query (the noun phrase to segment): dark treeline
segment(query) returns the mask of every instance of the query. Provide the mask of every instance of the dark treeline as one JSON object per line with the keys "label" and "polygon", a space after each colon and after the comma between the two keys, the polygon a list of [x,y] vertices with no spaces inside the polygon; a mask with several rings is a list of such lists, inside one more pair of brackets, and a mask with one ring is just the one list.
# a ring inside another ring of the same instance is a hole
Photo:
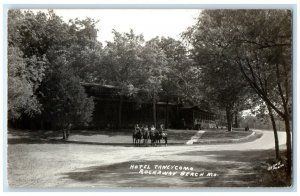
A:
{"label": "dark treeline", "polygon": [[[259,108],[257,117],[268,115],[272,122],[274,133],[277,159],[280,159],[277,135],[276,121],[280,120],[284,122],[287,136],[287,142],[288,176],[291,176],[291,113],[292,109],[291,74],[292,57],[291,52],[292,18],[290,10],[205,10],[201,12],[194,25],[182,33],[183,42],[172,38],[157,37],[145,42],[143,35],[137,35],[133,31],[122,33],[113,30],[114,39],[105,46],[97,40],[97,30],[95,26],[98,22],[90,18],[82,20],[75,19],[65,22],[52,11],[35,13],[31,11],[9,10],[8,18],[8,118],[10,126],[16,126],[26,122],[26,119],[33,119],[41,124],[37,127],[46,127],[50,129],[63,129],[71,123],[78,126],[86,126],[91,121],[94,107],[93,97],[88,97],[82,86],[82,82],[116,86],[121,90],[117,91],[119,98],[118,126],[121,127],[123,98],[130,96],[137,100],[148,100],[153,102],[153,115],[161,91],[166,97],[175,95],[180,99],[192,101],[195,105],[205,99],[215,112],[226,114],[227,127],[230,132],[232,126],[239,127],[237,120],[241,111],[246,109]],[[137,92],[142,89],[147,96],[139,97]],[[152,115],[154,123],[156,117]]]}
{"label": "dark treeline", "polygon": [[[8,84],[9,88],[8,117],[11,126],[34,127],[25,123],[33,122],[37,128],[62,130],[71,123],[76,126],[86,126],[91,121],[94,107],[93,98],[86,95],[81,83],[95,83],[105,85],[112,85],[120,89],[117,93],[120,98],[119,105],[118,125],[121,129],[122,121],[123,98],[130,96],[137,100],[148,100],[153,103],[153,115],[155,112],[159,93],[167,97],[175,96],[186,98],[193,89],[193,96],[197,95],[196,82],[186,48],[180,41],[171,38],[157,37],[145,42],[143,35],[136,35],[133,31],[122,33],[113,30],[114,39],[104,47],[97,39],[97,30],[94,26],[99,22],[89,18],[82,20],[75,19],[65,22],[52,11],[35,13],[31,11],[10,10],[8,17],[8,67],[9,79]],[[140,98],[137,92],[141,89],[147,94]],[[156,122],[154,115],[152,121]]]}

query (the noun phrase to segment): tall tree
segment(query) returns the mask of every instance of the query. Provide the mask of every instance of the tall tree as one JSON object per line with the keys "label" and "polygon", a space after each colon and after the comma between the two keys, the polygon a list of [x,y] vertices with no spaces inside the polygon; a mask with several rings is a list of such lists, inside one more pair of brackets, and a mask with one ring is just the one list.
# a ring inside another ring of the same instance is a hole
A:
{"label": "tall tree", "polygon": [[69,43],[70,59],[72,59],[72,66],[75,74],[78,75],[83,82],[95,82],[99,81],[103,77],[103,73],[97,71],[100,69],[103,69],[101,62],[102,58],[102,45],[97,39],[97,34],[98,30],[96,28],[96,24],[99,22],[87,17],[86,19],[82,20],[77,19],[69,21],[69,30],[68,32],[70,37]]}
{"label": "tall tree", "polygon": [[217,11],[210,15],[211,12],[203,11],[198,23],[187,31],[185,35],[193,47],[190,54],[201,71],[200,76],[202,87],[205,91],[206,99],[214,103],[221,109],[226,110],[227,125],[228,131],[232,131],[233,114],[238,112],[239,105],[246,96],[248,91],[246,83],[238,68],[234,64],[233,54],[235,51],[229,47],[226,35],[218,23],[220,22],[213,17],[218,17]]}
{"label": "tall tree", "polygon": [[25,16],[21,11],[17,10],[10,10],[8,13],[8,119],[13,121],[21,118],[23,113],[24,114],[29,116],[33,116],[40,113],[41,105],[38,100],[36,96],[36,90],[39,86],[45,74],[45,66],[47,62],[45,56],[31,55],[33,56],[25,56],[22,50],[22,46],[21,41],[23,37],[22,31],[18,30],[23,27],[23,23],[25,22]]}
{"label": "tall tree", "polygon": [[141,54],[142,50],[142,45],[144,42],[143,36],[134,34],[133,29],[128,33],[120,33],[114,30],[113,32],[114,36],[114,40],[112,42],[108,42],[106,47],[104,49],[104,54],[102,62],[104,69],[100,69],[99,72],[105,72],[103,79],[105,83],[113,85],[121,89],[118,93],[120,98],[119,102],[118,121],[118,128],[122,128],[122,110],[124,98],[126,96],[131,96],[136,94],[138,90],[137,87],[142,80],[139,76],[141,76],[140,72],[142,64]]}
{"label": "tall tree", "polygon": [[[209,40],[219,46],[223,46],[224,50],[231,51],[232,62],[229,64],[237,67],[245,80],[261,99],[285,121],[287,138],[287,177],[291,178],[291,130],[290,126],[291,114],[291,12],[288,10],[204,10],[201,15],[198,22],[195,26],[200,29],[204,29],[203,34]],[[214,41],[216,37],[221,37],[218,41]],[[274,136],[276,131],[276,127],[274,127]],[[204,44],[199,46],[206,48]],[[200,54],[203,51],[197,50]],[[273,112],[270,109],[270,114]],[[210,26],[210,28],[205,27]]]}
{"label": "tall tree", "polygon": [[[23,113],[30,116],[40,113],[41,106],[35,94],[36,87],[39,85],[43,77],[43,62],[39,61],[35,58],[29,59],[24,59],[21,51],[17,47],[9,46],[8,49],[8,119],[13,121],[19,119]],[[40,67],[40,69],[35,69],[36,67]]]}
{"label": "tall tree", "polygon": [[[87,97],[80,83],[82,81],[87,81],[94,80],[96,76],[93,72],[96,69],[92,66],[99,65],[94,62],[99,60],[101,55],[101,44],[96,40],[97,34],[95,27],[96,22],[90,19],[65,22],[52,11],[35,13],[31,11],[10,10],[8,19],[9,23],[8,39],[9,43],[10,51],[18,57],[18,62],[14,59],[10,60],[9,65],[22,67],[25,66],[25,72],[21,71],[19,74],[26,74],[20,77],[12,71],[9,79],[13,81],[16,79],[24,78],[31,83],[33,96],[29,97],[32,103],[37,103],[41,112],[40,121],[46,120],[58,128],[63,128],[67,121],[76,124],[82,124],[89,122],[93,109],[93,101]],[[65,97],[74,97],[74,103]],[[19,96],[25,99],[27,94]],[[11,101],[17,96],[12,95]],[[10,84],[9,89],[15,87]],[[24,116],[27,113],[23,112]]]}
{"label": "tall tree", "polygon": [[165,93],[169,98],[174,96],[179,97],[182,99],[187,99],[192,100],[197,102],[196,99],[201,99],[201,93],[198,92],[197,83],[198,78],[197,78],[199,69],[193,66],[194,62],[190,59],[189,60],[188,52],[186,48],[182,42],[169,37],[167,38],[163,37],[159,39],[156,37],[158,44],[157,44],[164,54],[165,54],[167,63],[166,68],[167,70],[165,79],[162,82],[162,88]]}
{"label": "tall tree", "polygon": [[[167,71],[165,73],[166,75],[162,81],[162,90],[164,95],[167,99],[166,110],[168,112],[168,101],[177,101],[178,106],[182,103],[183,100],[188,101],[196,105],[201,103],[203,99],[203,91],[200,86],[201,86],[201,82],[199,82],[200,71],[199,67],[194,66],[195,62],[189,58],[188,51],[186,47],[183,42],[169,37],[161,37],[158,41],[158,45],[162,50],[165,54],[167,63],[166,66]],[[166,122],[165,121],[166,127],[168,124],[168,115],[166,111]],[[179,106],[177,109],[177,119],[180,119],[179,112]],[[179,127],[179,122],[177,122]]]}
{"label": "tall tree", "polygon": [[72,67],[63,55],[54,58],[53,60],[51,70],[48,70],[48,73],[42,83],[41,88],[43,89],[39,97],[41,102],[43,105],[42,116],[44,120],[51,124],[53,129],[57,129],[59,130],[64,129],[70,124],[77,126],[87,125],[91,121],[94,108],[94,103],[92,97],[87,97],[86,93],[80,83],[80,78],[73,73]]}
{"label": "tall tree", "polygon": [[157,102],[159,99],[159,94],[162,90],[162,81],[166,78],[166,74],[168,71],[167,66],[166,68],[167,63],[165,54],[159,46],[159,38],[155,38],[148,41],[143,48],[142,57],[142,63],[143,67],[142,68],[143,78],[145,79],[143,83],[141,83],[140,88],[144,90],[148,93],[148,96],[152,99],[153,113],[153,122],[155,126],[157,125],[156,110],[156,106]]}
{"label": "tall tree", "polygon": [[[286,130],[287,138],[286,142],[287,148],[287,175],[290,181],[291,176],[292,162],[291,156],[292,152],[291,132],[292,132],[290,124],[291,120],[292,95],[291,90],[291,67],[292,63],[291,46],[291,34],[291,12],[288,10],[267,10],[263,11],[259,10],[255,10],[244,13],[246,20],[237,24],[243,29],[245,29],[240,35],[236,42],[237,46],[237,50],[236,61],[245,77],[250,85],[265,102],[270,109],[275,111],[284,121]],[[265,26],[261,31],[257,31],[258,26]],[[246,21],[252,21],[252,23],[244,22]]]}

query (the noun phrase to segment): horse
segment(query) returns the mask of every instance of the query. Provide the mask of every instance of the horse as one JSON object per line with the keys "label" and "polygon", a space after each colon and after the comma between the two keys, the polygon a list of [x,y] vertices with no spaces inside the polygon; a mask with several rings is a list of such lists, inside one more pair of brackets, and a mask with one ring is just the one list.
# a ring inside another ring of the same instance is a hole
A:
{"label": "horse", "polygon": [[165,143],[165,146],[167,146],[167,133],[165,132],[166,130],[164,128],[164,124],[161,124],[159,130],[157,134],[157,137],[159,145],[160,145],[160,140],[163,139],[164,139]]}
{"label": "horse", "polygon": [[140,128],[136,127],[134,131],[133,132],[133,144],[138,145],[139,146],[141,142],[142,136],[142,134]]}
{"label": "horse", "polygon": [[155,133],[155,145],[160,145],[160,141],[162,138],[161,134],[156,128]]}
{"label": "horse", "polygon": [[162,132],[161,136],[163,140],[164,138],[165,144],[166,147],[167,145],[167,133],[163,132]]}
{"label": "horse", "polygon": [[150,137],[151,142],[151,146],[154,146],[155,144],[156,139],[155,136],[155,132],[156,131],[152,130],[150,132],[149,138]]}
{"label": "horse", "polygon": [[147,147],[148,143],[148,139],[150,138],[150,134],[148,129],[144,129],[143,134],[143,141],[144,145],[146,145]]}

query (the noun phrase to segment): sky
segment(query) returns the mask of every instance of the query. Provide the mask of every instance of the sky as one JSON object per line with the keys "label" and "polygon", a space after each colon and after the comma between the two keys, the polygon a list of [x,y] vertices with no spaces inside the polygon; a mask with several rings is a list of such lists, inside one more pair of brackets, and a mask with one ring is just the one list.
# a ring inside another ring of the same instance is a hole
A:
{"label": "sky", "polygon": [[180,34],[195,23],[195,18],[197,18],[201,11],[198,9],[91,9],[87,10],[79,9],[55,9],[54,12],[61,17],[66,21],[77,18],[82,19],[89,17],[99,21],[96,27],[99,29],[98,36],[98,40],[105,45],[105,41],[112,41],[113,39],[112,30],[114,29],[120,32],[129,32],[130,29],[133,29],[135,34],[143,34],[146,41],[157,36],[171,37],[175,39],[180,39]]}

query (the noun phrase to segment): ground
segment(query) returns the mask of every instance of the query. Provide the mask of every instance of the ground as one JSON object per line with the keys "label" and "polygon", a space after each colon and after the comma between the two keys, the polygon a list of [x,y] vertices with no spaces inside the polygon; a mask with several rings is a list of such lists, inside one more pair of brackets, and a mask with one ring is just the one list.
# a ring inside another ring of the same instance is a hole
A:
{"label": "ground", "polygon": [[[11,134],[8,135],[9,140],[8,151],[8,179],[10,187],[74,187],[78,188],[83,187],[91,188],[124,187],[243,187],[282,186],[281,182],[270,182],[270,178],[275,170],[268,171],[267,168],[272,164],[267,162],[275,157],[273,148],[274,144],[273,133],[270,131],[257,131],[255,132],[262,133],[261,137],[253,141],[242,143],[187,145],[182,144],[156,147],[139,147],[119,145],[108,145],[55,142],[41,139],[37,140],[26,139],[18,140],[21,135]],[[155,165],[165,165],[189,168],[193,170],[163,170],[177,172],[175,176],[146,174],[147,167],[145,166],[144,173],[139,169],[130,169],[131,166],[148,165],[148,170],[155,171]],[[280,143],[282,148],[285,142],[285,132],[279,132]],[[182,171],[189,172],[188,176],[181,176]],[[192,176],[191,173],[205,175],[200,177]]]}

